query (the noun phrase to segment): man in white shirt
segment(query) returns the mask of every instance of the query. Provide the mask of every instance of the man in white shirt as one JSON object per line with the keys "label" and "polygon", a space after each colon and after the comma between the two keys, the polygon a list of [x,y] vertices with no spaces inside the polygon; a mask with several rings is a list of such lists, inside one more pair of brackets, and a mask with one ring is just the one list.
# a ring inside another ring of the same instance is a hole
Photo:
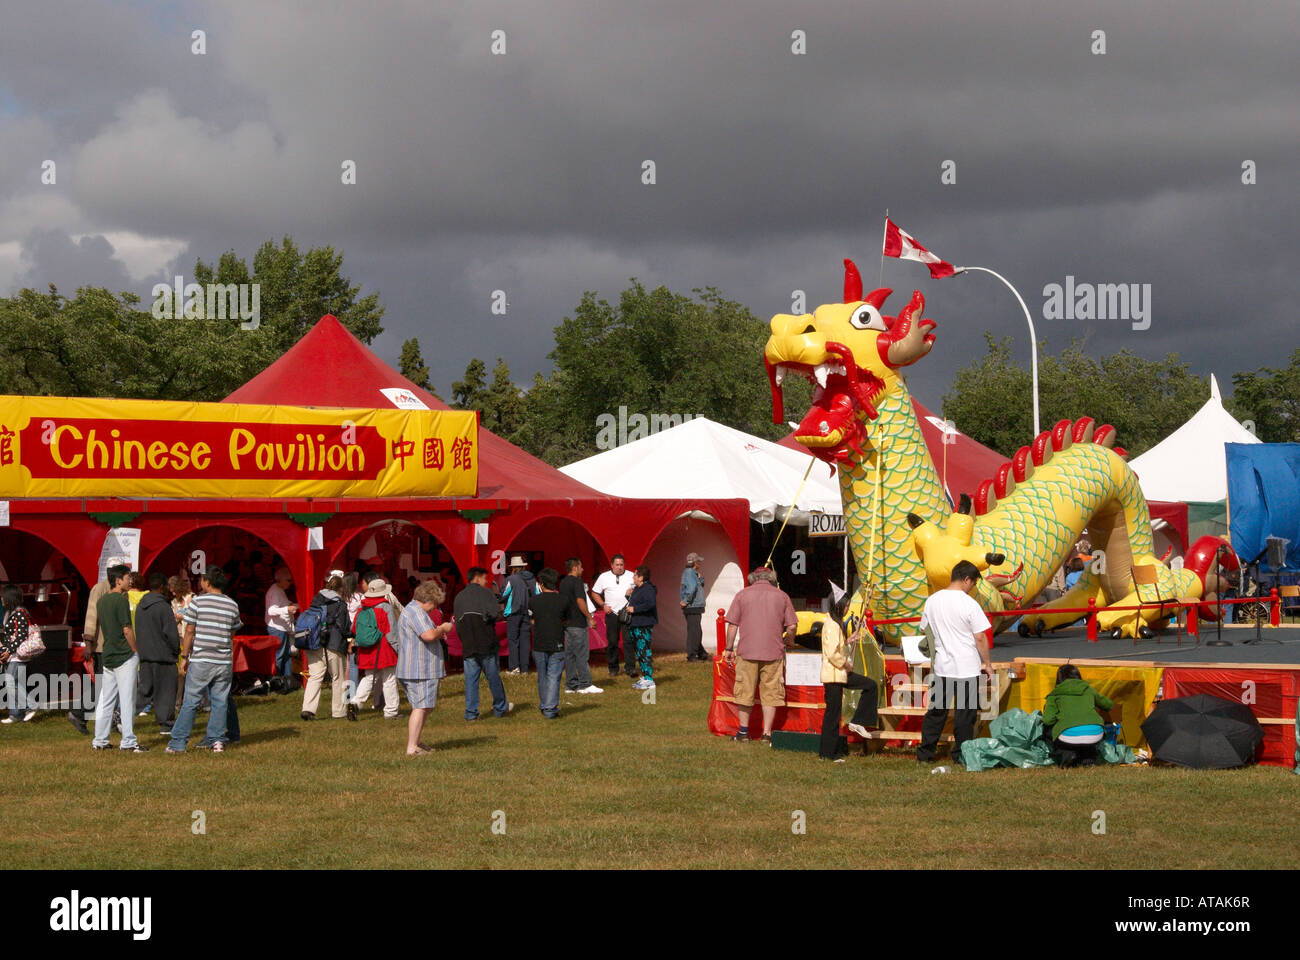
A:
{"label": "man in white shirt", "polygon": [[280,644],[276,657],[276,673],[279,677],[292,675],[291,638],[295,628],[295,618],[299,607],[289,599],[287,592],[293,582],[290,570],[286,567],[281,567],[275,571],[274,583],[266,592],[265,601],[266,607],[265,618],[268,632],[279,640]]}
{"label": "man in white shirt", "polygon": [[930,687],[930,706],[923,719],[922,736],[916,755],[918,762],[931,763],[950,708],[954,711],[954,734],[953,761],[962,764],[961,745],[972,737],[978,712],[981,674],[992,676],[989,648],[990,624],[983,610],[970,594],[980,577],[979,569],[968,561],[961,561],[953,567],[949,586],[931,595],[924,606],[919,626],[933,635],[934,641]]}
{"label": "man in white shirt", "polygon": [[627,570],[624,556],[616,553],[611,559],[611,569],[604,572],[597,578],[591,590],[592,595],[602,603],[607,641],[607,661],[610,678],[619,674],[619,661],[620,639],[623,643],[625,671],[629,677],[636,677],[635,665],[636,659],[631,640],[619,619],[619,613],[628,602],[628,596],[634,585],[633,573]]}

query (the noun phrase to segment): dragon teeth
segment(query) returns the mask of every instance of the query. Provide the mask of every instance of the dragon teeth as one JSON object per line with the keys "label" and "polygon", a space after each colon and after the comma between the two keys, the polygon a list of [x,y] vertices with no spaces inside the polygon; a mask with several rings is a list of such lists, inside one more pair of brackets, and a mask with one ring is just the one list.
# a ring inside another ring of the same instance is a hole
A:
{"label": "dragon teeth", "polygon": [[824,363],[818,365],[815,369],[814,373],[817,383],[824,389],[827,385],[829,372],[828,365]]}
{"label": "dragon teeth", "polygon": [[775,381],[778,386],[782,385],[787,371],[785,367],[781,365],[778,365],[775,374]]}

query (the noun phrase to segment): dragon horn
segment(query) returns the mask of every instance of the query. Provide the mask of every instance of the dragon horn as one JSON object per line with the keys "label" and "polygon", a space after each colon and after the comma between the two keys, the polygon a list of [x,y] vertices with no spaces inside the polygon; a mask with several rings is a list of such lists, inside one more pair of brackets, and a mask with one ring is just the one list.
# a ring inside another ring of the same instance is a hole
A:
{"label": "dragon horn", "polygon": [[845,258],[843,262],[845,270],[844,287],[844,303],[850,303],[862,300],[863,286],[859,272],[852,260]]}

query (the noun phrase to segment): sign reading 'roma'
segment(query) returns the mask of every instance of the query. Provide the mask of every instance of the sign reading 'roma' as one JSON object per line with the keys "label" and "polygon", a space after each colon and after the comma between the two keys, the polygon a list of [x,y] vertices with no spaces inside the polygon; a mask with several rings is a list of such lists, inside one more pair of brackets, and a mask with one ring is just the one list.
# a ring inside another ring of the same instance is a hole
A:
{"label": "sign reading 'roma'", "polygon": [[84,496],[125,497],[214,497],[233,496],[298,497],[474,496],[478,490],[477,416],[474,412],[414,410],[331,410],[275,406],[43,397],[0,397],[0,498]]}

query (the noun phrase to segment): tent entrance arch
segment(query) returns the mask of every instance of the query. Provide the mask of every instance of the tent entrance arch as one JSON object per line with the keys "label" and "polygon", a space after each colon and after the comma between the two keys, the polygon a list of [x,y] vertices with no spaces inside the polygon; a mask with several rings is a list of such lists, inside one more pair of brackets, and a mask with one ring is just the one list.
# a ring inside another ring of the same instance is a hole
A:
{"label": "tent entrance arch", "polygon": [[463,573],[456,561],[452,551],[437,534],[415,521],[391,518],[373,522],[346,536],[336,549],[331,559],[331,568],[360,574],[372,568],[392,579],[395,592],[404,604],[409,601],[414,582],[440,578],[449,599],[464,581]]}
{"label": "tent entrance arch", "polygon": [[[238,602],[245,633],[265,634],[265,594],[272,583],[277,568],[291,565],[272,545],[258,535],[233,524],[212,524],[182,533],[141,561],[141,571],[147,575],[157,571],[168,577],[179,575],[186,577],[197,590],[199,575],[210,566],[218,566],[225,570],[229,581],[225,592]],[[295,586],[300,601],[303,588],[295,572]]]}
{"label": "tent entrance arch", "polygon": [[[723,525],[703,512],[691,512],[673,519],[662,528],[640,562],[650,567],[651,581],[657,588],[657,610],[659,622],[653,633],[653,648],[657,651],[683,651],[685,647],[685,618],[680,605],[680,589],[687,553],[695,552],[703,557],[702,571],[706,590],[705,614],[703,618],[703,641],[707,650],[714,647],[713,615],[718,608],[728,608],[735,595],[744,585],[744,572],[734,546]],[[639,564],[629,556],[629,568]]]}

